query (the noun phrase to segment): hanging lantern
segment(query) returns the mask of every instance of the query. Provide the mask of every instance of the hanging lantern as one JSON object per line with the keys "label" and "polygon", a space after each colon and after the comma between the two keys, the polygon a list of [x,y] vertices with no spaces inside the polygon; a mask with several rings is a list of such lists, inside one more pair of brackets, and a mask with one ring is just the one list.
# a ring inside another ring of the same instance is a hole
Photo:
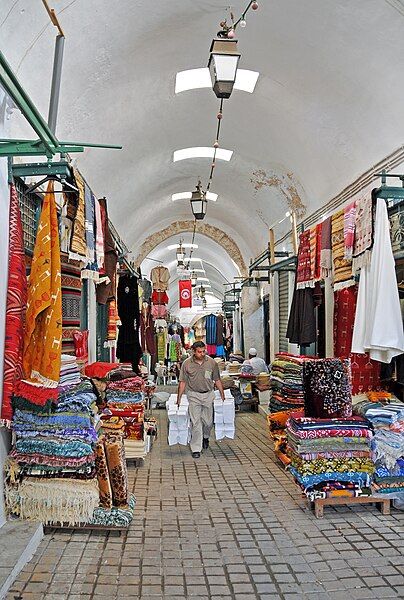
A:
{"label": "hanging lantern", "polygon": [[206,297],[205,296],[205,288],[201,285],[199,288],[199,296],[202,298]]}
{"label": "hanging lantern", "polygon": [[192,287],[196,287],[197,283],[197,274],[193,272],[191,274],[191,283]]}
{"label": "hanging lantern", "polygon": [[195,220],[203,220],[206,214],[207,204],[206,196],[205,192],[201,189],[201,182],[199,181],[194,192],[192,192],[192,196],[190,201],[191,203],[191,207]]}
{"label": "hanging lantern", "polygon": [[210,50],[210,56],[208,64],[211,76],[213,91],[218,98],[230,98],[236,78],[238,63],[241,56],[237,51],[237,40],[233,39],[213,39]]}
{"label": "hanging lantern", "polygon": [[177,246],[176,253],[177,263],[177,267],[184,267],[184,263],[185,253],[184,249],[182,245],[182,241],[181,239],[178,248]]}
{"label": "hanging lantern", "polygon": [[207,302],[206,298],[203,298],[202,301],[202,305],[203,309],[206,309],[207,307]]}

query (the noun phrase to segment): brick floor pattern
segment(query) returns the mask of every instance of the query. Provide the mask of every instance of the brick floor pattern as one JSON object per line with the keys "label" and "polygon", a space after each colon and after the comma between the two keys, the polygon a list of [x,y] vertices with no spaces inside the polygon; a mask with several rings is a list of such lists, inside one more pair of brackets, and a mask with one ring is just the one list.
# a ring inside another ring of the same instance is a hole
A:
{"label": "brick floor pattern", "polygon": [[323,519],[318,520],[308,509],[290,475],[277,465],[263,416],[247,413],[237,415],[237,439],[212,443],[199,460],[193,460],[187,447],[167,447],[165,413],[156,410],[160,425],[160,436],[142,467],[129,466],[130,487],[137,496],[135,517],[129,531],[122,535],[84,532],[53,532],[45,537],[34,557],[20,574],[7,595],[7,600],[118,599],[122,598],[187,600],[300,599],[337,600],[375,598],[404,598],[404,514],[394,509],[391,516],[381,516],[376,506],[328,507]]}

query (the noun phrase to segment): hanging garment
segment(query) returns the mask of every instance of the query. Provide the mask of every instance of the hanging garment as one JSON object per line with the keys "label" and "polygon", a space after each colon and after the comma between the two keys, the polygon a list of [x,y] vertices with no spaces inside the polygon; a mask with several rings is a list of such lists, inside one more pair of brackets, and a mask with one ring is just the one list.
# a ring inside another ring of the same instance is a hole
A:
{"label": "hanging garment", "polygon": [[312,287],[310,281],[311,277],[310,248],[310,230],[307,230],[300,234],[299,239],[299,245],[298,254],[296,275],[297,289],[303,289],[307,287]]}
{"label": "hanging garment", "polygon": [[142,349],[147,352],[152,356],[156,354],[156,350],[154,330],[154,324],[152,316],[151,317],[150,306],[145,302],[142,307],[141,314],[141,341]]}
{"label": "hanging garment", "polygon": [[334,295],[334,356],[341,358],[351,358],[352,386],[352,393],[355,394],[375,389],[380,386],[380,363],[376,361],[371,360],[368,354],[357,354],[351,352],[353,329],[354,325],[357,296],[357,285],[333,293]]}
{"label": "hanging garment", "polygon": [[94,199],[95,215],[95,221],[96,239],[95,243],[96,259],[97,264],[99,269],[102,270],[104,266],[104,236],[102,222],[102,218],[100,204],[98,199]]}
{"label": "hanging garment", "polygon": [[71,237],[69,258],[80,261],[83,263],[87,263],[86,233],[85,228],[85,199],[84,182],[78,170],[74,169],[74,174],[76,186],[79,190],[77,208],[73,223]]}
{"label": "hanging garment", "polygon": [[150,281],[146,279],[139,279],[138,284],[140,288],[142,288],[143,292],[142,297],[143,302],[149,302],[151,298],[152,292],[152,285]]}
{"label": "hanging garment", "polygon": [[134,372],[137,372],[139,363],[142,353],[139,336],[139,326],[140,322],[138,292],[137,285],[137,278],[129,275],[123,275],[119,279],[117,294],[117,305],[118,313],[121,324],[118,328],[117,350],[116,354],[121,362],[131,362]]}
{"label": "hanging garment", "polygon": [[168,285],[170,277],[169,271],[166,267],[162,266],[158,266],[153,268],[150,275],[152,280],[154,290],[158,290],[165,291],[168,289]]}
{"label": "hanging garment", "polygon": [[216,342],[215,342],[217,346],[223,346],[224,336],[224,319],[223,315],[219,314],[217,317],[216,328]]}
{"label": "hanging garment", "polygon": [[352,414],[352,400],[350,382],[350,361],[331,358],[326,359],[308,360],[303,363],[303,380],[305,396],[305,416],[309,417],[322,419],[329,418],[350,417]]}
{"label": "hanging garment", "polygon": [[317,283],[315,288],[295,289],[291,306],[286,334],[286,336],[291,343],[295,343],[301,346],[306,346],[316,341],[317,336],[317,332],[315,314],[315,307],[321,303],[321,292],[320,285]]}
{"label": "hanging garment", "polygon": [[164,319],[167,315],[168,311],[166,305],[152,305],[151,309],[152,317],[155,319]]}
{"label": "hanging garment", "polygon": [[117,327],[118,315],[115,301],[111,300],[108,304],[108,315],[107,336],[107,340],[104,344],[104,347],[116,347],[117,331]]}
{"label": "hanging garment", "polygon": [[99,281],[99,269],[96,262],[95,247],[95,198],[91,190],[85,182],[85,223],[86,235],[87,257],[88,262],[83,270],[81,275],[82,279],[91,279],[95,281]]}
{"label": "hanging garment", "polygon": [[367,195],[356,202],[355,226],[355,230],[353,254],[353,269],[354,274],[364,266],[370,263],[371,251],[373,245],[374,229],[373,207],[375,203],[373,203],[371,194]]}
{"label": "hanging garment", "polygon": [[322,227],[322,223],[320,223],[310,229],[310,279],[312,283],[319,280],[321,275],[320,268],[321,239]]}
{"label": "hanging garment", "polygon": [[61,266],[57,212],[55,198],[53,193],[54,183],[49,181],[39,221],[29,282],[26,321],[26,329],[24,339],[23,365],[25,377],[48,387],[56,387],[59,381],[61,361],[62,339],[62,305],[61,282]]}
{"label": "hanging garment", "polygon": [[10,186],[9,230],[8,273],[7,295],[6,300],[4,357],[3,392],[1,407],[0,424],[10,426],[13,412],[11,401],[15,382],[23,377],[22,363],[23,341],[23,336],[25,324],[25,314],[27,298],[27,284],[22,225],[19,204],[16,190],[14,186]]}
{"label": "hanging garment", "polygon": [[118,257],[115,247],[115,245],[109,226],[107,207],[107,202],[105,198],[99,199],[103,227],[104,241],[104,273],[100,275],[100,281],[96,287],[96,296],[98,304],[105,304],[111,300],[115,300],[116,288],[116,273]]}
{"label": "hanging garment", "polygon": [[323,221],[322,226],[321,239],[320,262],[321,277],[326,278],[330,276],[332,272],[332,261],[331,238],[331,217],[329,217]]}
{"label": "hanging garment", "polygon": [[168,304],[169,300],[167,293],[164,291],[160,291],[154,290],[152,294],[151,300],[154,305],[163,305]]}
{"label": "hanging garment", "polygon": [[156,335],[157,358],[158,361],[163,361],[166,359],[167,355],[167,335],[166,331],[159,331]]}
{"label": "hanging garment", "polygon": [[82,287],[80,262],[76,261],[69,261],[67,254],[61,253],[61,280],[62,302],[62,352],[65,354],[74,353],[74,342],[73,337],[75,331],[80,330],[80,314]]}
{"label": "hanging garment", "polygon": [[392,358],[404,352],[404,332],[395,269],[395,263],[391,246],[387,209],[385,200],[377,198],[374,243],[370,265],[365,265],[361,270],[352,345],[352,351],[361,354],[368,352],[371,358],[385,363],[390,363]]}
{"label": "hanging garment", "polygon": [[206,345],[216,345],[217,333],[217,319],[216,315],[209,314],[205,317],[206,337]]}
{"label": "hanging garment", "polygon": [[344,225],[344,210],[340,210],[332,216],[331,220],[332,224],[331,236],[332,246],[333,274],[334,286],[334,290],[342,289],[354,284],[352,269],[352,261],[345,259]]}

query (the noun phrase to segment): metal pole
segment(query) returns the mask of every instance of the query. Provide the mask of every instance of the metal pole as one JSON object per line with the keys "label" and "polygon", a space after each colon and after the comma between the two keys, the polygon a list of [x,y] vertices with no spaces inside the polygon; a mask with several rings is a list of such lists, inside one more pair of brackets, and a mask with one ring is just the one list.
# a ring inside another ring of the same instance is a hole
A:
{"label": "metal pole", "polygon": [[56,38],[55,43],[55,52],[54,57],[52,81],[50,101],[49,109],[48,124],[51,131],[55,134],[56,128],[60,92],[63,57],[65,37],[59,34]]}

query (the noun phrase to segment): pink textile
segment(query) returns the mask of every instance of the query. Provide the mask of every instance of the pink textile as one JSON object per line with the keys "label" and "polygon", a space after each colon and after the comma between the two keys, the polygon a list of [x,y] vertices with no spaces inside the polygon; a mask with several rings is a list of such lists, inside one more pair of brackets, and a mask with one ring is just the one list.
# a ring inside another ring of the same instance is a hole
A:
{"label": "pink textile", "polygon": [[344,246],[345,250],[344,257],[347,260],[351,260],[352,258],[354,244],[355,230],[356,202],[353,202],[344,208]]}

